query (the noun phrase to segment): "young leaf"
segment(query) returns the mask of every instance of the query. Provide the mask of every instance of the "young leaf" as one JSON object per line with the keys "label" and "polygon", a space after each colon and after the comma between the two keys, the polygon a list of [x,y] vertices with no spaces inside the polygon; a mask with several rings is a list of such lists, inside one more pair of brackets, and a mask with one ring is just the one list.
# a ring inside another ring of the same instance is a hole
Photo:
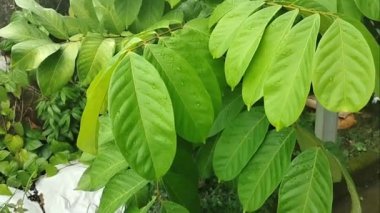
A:
{"label": "young leaf", "polygon": [[288,171],[281,184],[279,193],[278,210],[279,213],[286,212],[295,212],[299,213],[316,212],[331,212],[332,208],[332,181],[328,159],[321,148],[313,148],[303,152],[294,159],[289,170]]}
{"label": "young leaf", "polygon": [[118,13],[119,17],[123,17],[124,21],[124,25],[127,27],[135,21],[137,17],[139,12],[142,5],[142,0],[115,0],[115,4],[116,12]]}
{"label": "young leaf", "polygon": [[343,112],[356,112],[366,105],[372,94],[375,85],[375,67],[370,48],[359,30],[349,23],[339,18],[338,17],[323,36],[320,42],[315,56],[313,78],[313,90],[319,102],[326,108],[332,111]]}
{"label": "young leaf", "polygon": [[81,177],[79,181],[77,189],[88,191],[93,191],[98,190],[106,185],[109,180],[116,174],[122,170],[126,169],[128,165],[123,156],[117,147],[114,143],[108,143],[103,149],[103,151],[97,155],[95,159],[92,163],[90,167],[88,167]]}
{"label": "young leaf", "polygon": [[260,43],[262,36],[267,25],[271,20],[274,15],[280,10],[281,6],[272,6],[263,9],[255,13],[247,18],[240,26],[236,33],[236,35],[232,41],[229,49],[227,53],[225,64],[225,72],[227,84],[233,89],[238,85],[246,70]]}
{"label": "young leaf", "polygon": [[105,187],[101,198],[99,207],[98,212],[101,213],[113,213],[120,207],[124,204],[136,193],[145,186],[149,182],[144,179],[135,173],[133,170],[129,169],[130,170],[124,170],[116,175],[109,181]]}
{"label": "young leaf", "polygon": [[144,53],[146,58],[154,64],[160,72],[168,88],[173,104],[175,118],[175,122],[177,133],[186,140],[196,143],[203,143],[207,137],[208,132],[211,127],[214,117],[214,113],[211,99],[201,80],[194,69],[186,60],[181,57],[174,51],[168,48],[163,47],[159,45],[147,45]]}
{"label": "young leaf", "polygon": [[0,37],[1,37],[17,42],[21,42],[26,40],[41,39],[48,39],[48,36],[37,28],[30,25],[25,21],[23,20],[18,20],[20,21],[15,21],[10,23],[6,26],[0,29]]}
{"label": "young leaf", "polygon": [[40,39],[38,40],[30,40],[19,43],[13,46],[11,51],[12,61],[12,65],[11,65],[13,69],[28,70],[32,70],[37,68],[40,64],[43,61],[50,55],[57,51],[60,47],[60,45],[49,40]]}
{"label": "young leaf", "polygon": [[294,147],[296,139],[294,129],[288,128],[280,131],[281,132],[272,131],[266,136],[265,140],[248,164],[244,169],[238,179],[238,190],[239,198],[243,206],[244,210],[248,212],[255,211],[260,208],[280,183],[291,162],[291,157]]}
{"label": "young leaf", "polygon": [[174,8],[177,4],[181,2],[181,0],[166,0],[166,2],[168,2],[170,4],[171,8]]}
{"label": "young leaf", "polygon": [[298,14],[298,9],[286,13],[276,18],[267,28],[264,33],[263,37],[257,50],[253,58],[252,59],[243,79],[242,96],[245,103],[248,109],[261,98],[263,97],[263,90],[265,81],[270,67],[280,44],[284,39],[290,30]]}
{"label": "young leaf", "polygon": [[68,43],[63,46],[61,50],[55,53],[42,62],[37,71],[37,81],[40,88],[43,94],[47,96],[52,94],[56,92],[60,89],[70,81],[74,72],[75,66],[75,62],[77,55],[80,43],[78,42],[74,42],[72,43]]}
{"label": "young leaf", "polygon": [[175,130],[173,109],[170,97],[166,87],[157,70],[147,61],[142,57],[130,51],[122,60],[116,69],[112,77],[109,92],[109,101],[108,103],[110,116],[112,123],[114,136],[117,144],[129,164],[138,174],[147,179],[158,179],[168,171],[175,155],[176,149],[176,134]]}
{"label": "young leaf", "polygon": [[319,27],[320,19],[318,13],[304,19],[295,26],[291,30],[279,48],[269,72],[267,80],[264,86],[264,97],[265,111],[271,124],[275,126],[277,131],[292,124],[297,120],[303,110],[310,87],[312,71],[312,64]]}
{"label": "young leaf", "polygon": [[82,42],[78,57],[77,66],[78,77],[82,84],[87,85],[91,82],[96,75],[102,70],[112,57],[114,53],[115,49],[115,41],[112,39],[104,39],[101,35],[97,34],[88,34]]}
{"label": "young leaf", "polygon": [[378,21],[380,21],[380,2],[375,0],[355,0],[356,5],[363,14],[371,19]]}
{"label": "young leaf", "polygon": [[244,168],[260,146],[264,139],[268,129],[269,123],[262,108],[255,108],[249,112],[244,112],[237,116],[223,132],[216,144],[213,159],[213,166],[215,173],[219,180],[226,181],[234,179]]}
{"label": "young leaf", "polygon": [[218,23],[210,36],[209,47],[211,53],[214,58],[218,58],[222,56],[227,50],[230,46],[233,39],[236,35],[236,31],[244,20],[251,14],[265,3],[262,1],[248,1],[240,4],[225,15]]}
{"label": "young leaf", "polygon": [[131,27],[132,32],[140,32],[143,30],[147,28],[156,22],[161,18],[164,13],[165,5],[165,0],[142,0],[142,4],[137,18]]}
{"label": "young leaf", "polygon": [[161,212],[164,213],[189,213],[189,211],[187,209],[180,205],[176,203],[169,201],[163,201],[161,205]]}

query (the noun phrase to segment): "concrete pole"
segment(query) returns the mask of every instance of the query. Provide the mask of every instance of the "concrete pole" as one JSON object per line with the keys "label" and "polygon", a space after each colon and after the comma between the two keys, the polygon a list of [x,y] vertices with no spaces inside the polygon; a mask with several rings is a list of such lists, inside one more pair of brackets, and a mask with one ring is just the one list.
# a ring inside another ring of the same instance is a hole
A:
{"label": "concrete pole", "polygon": [[335,142],[337,137],[338,116],[338,114],[334,112],[331,112],[324,108],[317,102],[316,112],[315,131],[315,135],[320,139],[323,141]]}

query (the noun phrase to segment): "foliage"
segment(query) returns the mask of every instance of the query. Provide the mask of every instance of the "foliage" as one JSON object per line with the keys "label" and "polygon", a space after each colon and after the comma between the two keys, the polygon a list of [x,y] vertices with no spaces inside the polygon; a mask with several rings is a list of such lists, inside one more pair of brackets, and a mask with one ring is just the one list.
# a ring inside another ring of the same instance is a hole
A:
{"label": "foliage", "polygon": [[[310,134],[293,125],[300,116],[311,87],[321,104],[333,111],[358,111],[367,103],[375,88],[375,74],[378,70],[378,44],[360,22],[360,12],[346,9],[353,1],[330,1],[282,0],[270,1],[228,0],[221,2],[216,1],[128,0],[123,1],[85,0],[71,1],[70,16],[64,16],[31,0],[15,0],[22,10],[9,25],[0,30],[0,36],[14,42],[11,67],[15,70],[36,71],[36,79],[43,94],[49,96],[61,90],[76,75],[81,83],[89,86],[78,138],[78,147],[88,154],[94,155],[94,161],[80,181],[79,189],[92,190],[105,186],[98,212],[111,212],[124,204],[146,197],[145,202],[136,204],[136,209],[144,212],[155,202],[160,204],[162,212],[200,212],[200,204],[198,190],[199,173],[203,178],[215,174],[220,181],[237,180],[237,189],[242,207],[247,212],[258,210],[280,184],[278,212],[300,209],[305,213],[314,209],[330,212],[332,201],[332,183],[340,175],[347,179],[353,199],[353,211],[360,211],[354,187],[340,161]],[[354,2],[364,14],[372,18],[373,11],[358,0]],[[291,156],[296,140],[304,151],[292,161]],[[157,186],[154,193],[144,189],[150,185]],[[243,92],[229,92],[225,85]],[[55,121],[53,113],[44,121]],[[243,102],[250,111],[242,110]],[[324,187],[315,187],[320,181]],[[152,193],[156,197],[148,202]],[[27,38],[24,30],[30,30]],[[168,197],[161,195],[163,190]],[[194,151],[198,157],[194,159]]]}

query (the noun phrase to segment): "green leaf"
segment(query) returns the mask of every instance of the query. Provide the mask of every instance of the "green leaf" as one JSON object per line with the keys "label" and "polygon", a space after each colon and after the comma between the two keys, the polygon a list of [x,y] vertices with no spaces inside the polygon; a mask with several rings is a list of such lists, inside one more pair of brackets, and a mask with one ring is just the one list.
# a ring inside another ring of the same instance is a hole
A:
{"label": "green leaf", "polygon": [[87,85],[91,82],[96,75],[106,66],[111,59],[115,51],[115,39],[104,39],[101,35],[97,34],[88,34],[82,42],[78,57],[77,66],[78,77],[82,84]]}
{"label": "green leaf", "polygon": [[93,0],[94,7],[99,21],[102,27],[102,28],[106,29],[106,31],[110,33],[119,34],[124,30],[125,30],[125,26],[122,19],[116,11],[115,5],[114,2],[116,0],[110,0],[106,1],[102,0]]}
{"label": "green leaf", "polygon": [[371,19],[378,21],[380,21],[380,2],[375,0],[355,0],[355,2],[360,11],[366,16]]}
{"label": "green leaf", "polygon": [[346,15],[356,19],[359,20],[362,18],[362,14],[361,13],[357,7],[354,0],[337,0],[337,12],[342,14],[346,14]]}
{"label": "green leaf", "polygon": [[169,171],[162,179],[165,188],[171,200],[180,204],[187,208],[191,212],[197,213],[201,211],[200,200],[198,192],[198,173],[197,168],[192,156],[192,149],[191,144],[183,142],[179,142],[176,155],[172,166]]}
{"label": "green leaf", "polygon": [[196,154],[196,167],[197,165],[199,175],[201,179],[205,179],[209,178],[213,175],[212,160],[217,138],[210,140],[205,145],[200,147]]}
{"label": "green leaf", "polygon": [[[214,110],[214,112],[218,112],[220,108],[222,101],[221,93],[216,72],[220,71],[218,66],[212,58],[209,52],[208,47],[209,35],[190,28],[184,28],[184,29],[176,33],[169,39],[164,39],[163,41],[164,45],[175,51],[178,55],[185,59],[189,62],[197,73],[207,91],[211,98]],[[203,22],[204,26],[206,27],[207,22]]]}
{"label": "green leaf", "polygon": [[249,65],[251,60],[255,53],[259,45],[265,29],[267,25],[271,20],[274,15],[280,10],[281,6],[272,6],[263,9],[255,13],[247,18],[240,26],[237,30],[236,35],[232,41],[227,53],[225,64],[225,72],[227,84],[233,89],[238,85],[245,72]]}
{"label": "green leaf", "polygon": [[135,21],[137,17],[139,12],[142,5],[142,0],[115,0],[115,4],[116,12],[118,13],[119,17],[122,17],[124,22],[124,25],[127,27]]}
{"label": "green leaf", "polygon": [[209,18],[209,22],[208,25],[210,29],[213,25],[214,25],[223,17],[229,12],[242,2],[247,1],[249,0],[225,0],[215,8],[213,12]]}
{"label": "green leaf", "polygon": [[371,96],[375,86],[375,67],[370,48],[359,30],[349,23],[341,19],[337,18],[321,39],[315,56],[313,78],[313,90],[318,100],[323,106],[331,111],[344,112],[356,112],[366,105]]}
{"label": "green leaf", "polygon": [[142,2],[140,10],[137,18],[131,27],[132,31],[135,32],[140,32],[145,29],[147,28],[156,22],[160,20],[160,19],[164,13],[165,4],[165,0],[142,0]]}
{"label": "green leaf", "polygon": [[227,50],[230,46],[232,41],[236,35],[236,31],[247,17],[255,11],[265,3],[262,1],[248,1],[240,4],[225,15],[218,23],[210,36],[209,47],[211,53],[214,58],[218,58],[222,56]]}
{"label": "green leaf", "polygon": [[77,189],[81,190],[90,191],[94,191],[98,190],[106,185],[111,178],[116,174],[122,170],[127,169],[128,165],[123,156],[120,152],[115,143],[107,143],[104,147],[101,153],[98,154],[95,159],[92,163],[90,167],[88,167],[81,177],[79,181]]}
{"label": "green leaf", "polygon": [[350,174],[347,169],[347,167],[346,169],[337,157],[336,157],[332,154],[328,152],[339,166],[344,178],[347,185],[348,190],[351,197],[351,213],[360,213],[362,212],[359,195],[357,192],[354,182],[350,175]]}
{"label": "green leaf", "polygon": [[101,213],[113,213],[120,207],[124,204],[136,193],[146,185],[149,182],[137,175],[134,171],[130,169],[131,170],[125,170],[119,173],[110,180],[105,187],[101,198],[99,207],[98,212]]}
{"label": "green leaf", "polygon": [[279,193],[278,210],[279,213],[286,212],[295,212],[299,213],[314,212],[332,212],[332,193],[333,195],[332,186],[332,180],[330,170],[328,169],[329,165],[328,159],[321,148],[313,148],[303,152],[294,159],[290,167],[281,184]]}
{"label": "green leaf", "polygon": [[167,86],[173,103],[176,129],[178,135],[187,140],[195,143],[204,142],[212,125],[214,114],[213,108],[210,96],[194,68],[183,58],[179,56],[176,52],[168,48],[163,47],[159,45],[147,45],[144,54],[146,58],[154,64],[159,71]]}
{"label": "green leaf", "polygon": [[214,121],[213,125],[208,135],[210,137],[215,135],[224,129],[242,110],[244,106],[240,93],[241,92],[237,90],[233,91],[229,90],[225,91],[223,99],[222,106]]}
{"label": "green leaf", "polygon": [[51,177],[57,174],[58,173],[58,169],[53,165],[52,164],[48,164],[45,168],[46,173],[47,177]]}
{"label": "green leaf", "polygon": [[53,42],[49,40],[40,39],[38,40],[30,40],[19,43],[14,45],[11,52],[12,60],[12,65],[11,65],[13,69],[28,70],[32,70],[37,68],[40,64],[43,61],[50,55],[60,49],[60,45]]}
{"label": "green leaf", "polygon": [[11,196],[12,194],[12,193],[6,184],[0,184],[0,195],[5,196]]}
{"label": "green leaf", "polygon": [[168,171],[175,155],[176,149],[176,138],[173,109],[170,97],[166,87],[157,70],[147,61],[143,57],[131,52],[120,62],[113,75],[109,90],[109,111],[112,122],[114,136],[117,144],[130,166],[140,175],[147,179],[158,179]]}
{"label": "green leaf", "polygon": [[98,117],[102,110],[107,98],[108,90],[109,85],[111,77],[115,69],[120,62],[119,55],[115,55],[109,63],[113,65],[108,67],[99,73],[92,82],[89,87],[86,94],[86,105],[83,111],[80,124],[80,130],[78,135],[77,144],[78,148],[85,152],[92,154],[96,154],[98,149],[98,143],[97,139],[98,133]]}
{"label": "green leaf", "polygon": [[83,23],[86,23],[89,28],[93,30],[98,31],[99,29],[99,21],[98,21],[92,0],[70,0],[70,11],[72,11],[73,12],[75,17]]}
{"label": "green leaf", "polygon": [[264,84],[268,74],[270,67],[277,52],[279,45],[284,39],[289,32],[298,14],[298,9],[286,13],[276,18],[267,28],[264,33],[263,37],[257,50],[249,66],[243,79],[242,95],[244,102],[247,106],[249,110],[259,99],[263,97]]}
{"label": "green leaf", "polygon": [[304,19],[291,29],[279,48],[269,72],[267,80],[264,86],[264,97],[265,111],[271,124],[279,130],[292,124],[298,119],[304,107],[310,88],[312,73],[312,62],[314,54],[319,27],[320,19],[318,13]]}
{"label": "green leaf", "polygon": [[217,142],[214,153],[213,160],[213,166],[215,173],[219,180],[226,181],[234,179],[244,168],[260,146],[264,139],[268,129],[269,123],[262,108],[254,108],[249,112],[244,112],[237,116],[223,132]]}
{"label": "green leaf", "polygon": [[75,62],[80,44],[79,42],[71,42],[73,43],[68,43],[62,46],[61,50],[53,54],[43,61],[39,67],[37,71],[37,81],[40,88],[43,94],[47,96],[52,94],[58,91],[65,85],[70,81],[74,73],[75,67]]}
{"label": "green leaf", "polygon": [[244,210],[249,212],[258,210],[264,203],[277,187],[280,183],[290,164],[296,138],[295,132],[293,128],[288,128],[277,132],[273,130],[266,136],[265,140],[243,171],[239,177],[238,182],[238,190],[239,198],[243,206]]}
{"label": "green leaf", "polygon": [[21,42],[26,40],[39,39],[48,39],[48,36],[37,28],[28,24],[27,22],[23,20],[18,20],[20,21],[15,21],[10,23],[6,26],[0,29],[0,37],[1,37],[17,42]]}
{"label": "green leaf", "polygon": [[189,213],[189,211],[187,209],[180,205],[176,203],[169,201],[163,201],[161,204],[161,212],[164,213]]}

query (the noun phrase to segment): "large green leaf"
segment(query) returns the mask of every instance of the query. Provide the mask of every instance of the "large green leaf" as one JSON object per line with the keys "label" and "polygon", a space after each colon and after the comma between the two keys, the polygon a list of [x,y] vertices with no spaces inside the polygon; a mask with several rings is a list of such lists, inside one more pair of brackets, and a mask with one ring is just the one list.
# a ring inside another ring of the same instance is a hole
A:
{"label": "large green leaf", "polygon": [[235,36],[232,41],[229,49],[227,53],[225,64],[225,72],[227,84],[233,89],[238,85],[246,70],[260,43],[262,36],[267,25],[271,20],[274,15],[280,10],[281,6],[272,6],[263,9],[257,12],[250,16],[242,23],[237,31]]}
{"label": "large green leaf", "polygon": [[83,41],[80,49],[77,64],[77,69],[78,77],[82,84],[87,85],[91,82],[96,75],[104,68],[112,57],[114,53],[115,49],[115,43],[114,39],[104,39],[101,35],[97,34],[88,34]]}
{"label": "large green leaf", "polygon": [[40,88],[43,94],[47,96],[53,94],[61,89],[65,85],[70,81],[74,73],[75,67],[75,63],[79,48],[81,42],[74,42],[65,44],[61,48],[61,50],[53,54],[43,61],[39,67],[37,71],[37,81]]}
{"label": "large green leaf", "polygon": [[211,98],[194,68],[183,58],[174,51],[159,45],[147,45],[144,54],[158,69],[168,88],[173,104],[176,128],[178,135],[191,142],[200,143],[204,142],[213,123],[214,113]]}
{"label": "large green leaf", "polygon": [[190,212],[195,213],[201,212],[200,200],[198,192],[198,172],[192,156],[193,153],[191,144],[183,142],[179,142],[176,155],[173,164],[168,172],[162,179],[165,188],[171,200],[180,204],[187,208]]}
{"label": "large green leaf", "polygon": [[80,130],[78,135],[77,144],[78,148],[85,152],[92,154],[96,154],[98,149],[98,144],[97,140],[98,132],[98,124],[99,126],[98,117],[106,101],[107,97],[108,90],[111,77],[114,71],[117,67],[121,60],[122,56],[118,55],[111,60],[112,66],[109,67],[100,72],[95,78],[90,85],[86,93],[86,105],[82,114],[80,125]]}
{"label": "large green leaf", "polygon": [[244,107],[244,104],[238,90],[234,91],[233,91],[227,90],[229,91],[225,91],[223,99],[222,106],[214,121],[213,125],[208,135],[210,137],[215,135],[221,131],[241,112]]}
{"label": "large green leaf", "polygon": [[131,170],[125,170],[119,173],[110,180],[105,187],[101,198],[99,207],[98,212],[101,213],[113,213],[120,207],[124,204],[136,193],[146,185],[149,182],[137,175],[134,171],[130,169]]}
{"label": "large green leaf", "polygon": [[227,50],[230,46],[232,41],[236,35],[236,31],[246,18],[265,3],[262,1],[248,1],[240,4],[225,15],[218,23],[212,33],[210,37],[209,46],[210,51],[214,58],[218,58],[222,56]]}
{"label": "large green leaf", "polygon": [[255,211],[261,207],[269,196],[270,196],[280,183],[291,162],[291,155],[292,155],[296,139],[294,129],[288,128],[289,129],[284,129],[279,132],[272,130],[267,136],[265,140],[243,171],[239,177],[238,184],[238,190],[239,198],[243,206],[244,210],[250,212]]}
{"label": "large green leaf", "polygon": [[188,213],[189,211],[187,209],[180,205],[176,203],[169,201],[163,201],[161,204],[161,212],[164,213]]}
{"label": "large green leaf", "polygon": [[116,11],[121,18],[122,16],[125,26],[127,27],[134,22],[137,17],[139,12],[142,5],[142,0],[115,0],[115,5]]}
{"label": "large green leaf", "polygon": [[271,124],[275,126],[277,131],[292,124],[298,119],[304,107],[310,87],[312,72],[312,62],[314,54],[319,27],[319,15],[315,14],[306,18],[299,22],[296,26],[292,28],[279,48],[269,72],[267,80],[264,86],[264,95],[265,111]]}
{"label": "large green leaf", "polygon": [[48,39],[48,36],[37,28],[28,24],[27,22],[23,20],[18,20],[20,21],[15,21],[10,23],[6,26],[5,27],[0,29],[0,37],[1,37],[17,42],[21,42],[26,40],[41,39]]}
{"label": "large green leaf", "polygon": [[356,112],[366,105],[372,94],[375,84],[375,67],[370,48],[361,33],[351,24],[341,19],[337,18],[321,39],[315,56],[313,78],[313,86],[314,92],[319,102],[326,108],[332,111],[343,112]]}
{"label": "large green leaf", "polygon": [[94,8],[93,1],[91,0],[70,0],[70,11],[73,12],[74,16],[78,18],[81,22],[82,23],[86,23],[90,29],[97,31],[99,30],[99,22]]}
{"label": "large green leaf", "polygon": [[37,68],[40,64],[43,61],[50,55],[57,51],[60,47],[60,45],[53,42],[49,40],[40,39],[38,40],[30,40],[19,43],[13,46],[11,51],[12,61],[12,65],[11,65],[13,69],[28,70],[32,70]]}
{"label": "large green leaf", "polygon": [[173,108],[169,94],[166,87],[157,70],[147,61],[143,57],[131,52],[123,59],[115,70],[110,83],[108,103],[110,116],[112,123],[114,136],[117,144],[129,164],[138,174],[147,179],[157,179],[164,175],[169,169],[175,156],[176,148],[176,137]]}
{"label": "large green leaf", "polygon": [[209,18],[209,26],[210,28],[214,25],[226,14],[242,2],[245,1],[249,1],[247,0],[225,0],[215,8],[213,12]]}
{"label": "large green leaf", "polygon": [[332,186],[332,181],[328,159],[321,148],[313,148],[303,152],[294,159],[290,167],[281,184],[279,193],[278,210],[279,213],[286,212],[305,213],[314,212],[331,212],[332,208],[332,193],[333,195]]}
{"label": "large green leaf", "polygon": [[112,142],[113,143],[108,143],[103,147],[103,151],[97,155],[95,159],[92,163],[90,167],[88,167],[81,177],[79,181],[77,189],[81,190],[92,191],[98,190],[106,185],[111,178],[116,174],[122,170],[126,169],[128,165],[123,156],[120,152],[116,145]]}
{"label": "large green leaf", "polygon": [[[196,30],[189,28],[184,28],[184,29],[176,33],[169,39],[164,39],[163,42],[166,46],[173,50],[179,55],[183,58],[187,60],[198,74],[211,98],[214,108],[214,112],[218,112],[220,108],[222,101],[221,93],[220,88],[217,77],[215,73],[219,71],[217,64],[215,64],[213,59],[210,54],[208,48],[209,34],[205,34]],[[207,29],[207,23],[204,18],[203,24]]]}
{"label": "large green leaf", "polygon": [[371,19],[378,21],[380,21],[380,1],[374,0],[355,0],[356,5],[363,14]]}
{"label": "large green leaf", "polygon": [[244,112],[237,116],[223,132],[216,144],[213,159],[213,166],[215,173],[219,180],[226,181],[234,179],[244,168],[260,146],[264,139],[268,129],[269,123],[262,108],[254,108],[249,112]]}
{"label": "large green leaf", "polygon": [[125,30],[125,26],[123,21],[119,15],[116,11],[115,4],[114,5],[115,0],[106,0],[108,1],[102,0],[93,0],[94,7],[96,12],[96,14],[101,25],[104,29],[110,33],[119,34],[124,30]]}
{"label": "large green leaf", "polygon": [[132,31],[137,32],[139,32],[147,28],[156,22],[160,20],[160,19],[164,13],[165,5],[165,0],[142,0],[142,4],[138,15],[137,18],[131,27]]}
{"label": "large green leaf", "polygon": [[261,98],[263,97],[263,90],[265,81],[270,67],[280,44],[284,39],[290,30],[298,14],[298,10],[293,10],[276,18],[267,28],[265,32],[258,48],[249,66],[243,79],[242,96],[245,104],[246,104],[248,109]]}

